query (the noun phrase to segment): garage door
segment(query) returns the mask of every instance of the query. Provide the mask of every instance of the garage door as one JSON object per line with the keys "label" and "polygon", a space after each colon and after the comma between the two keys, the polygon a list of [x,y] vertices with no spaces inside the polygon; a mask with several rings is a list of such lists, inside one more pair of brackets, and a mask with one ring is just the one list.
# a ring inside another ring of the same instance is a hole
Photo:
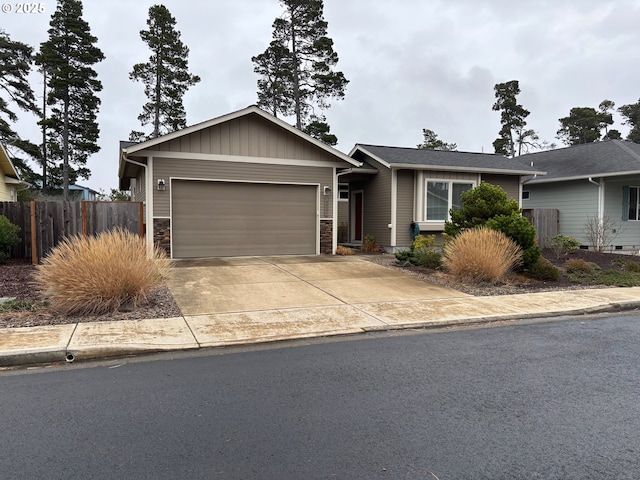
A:
{"label": "garage door", "polygon": [[306,254],[316,254],[317,237],[317,186],[173,180],[172,185],[172,237],[174,258],[225,256]]}

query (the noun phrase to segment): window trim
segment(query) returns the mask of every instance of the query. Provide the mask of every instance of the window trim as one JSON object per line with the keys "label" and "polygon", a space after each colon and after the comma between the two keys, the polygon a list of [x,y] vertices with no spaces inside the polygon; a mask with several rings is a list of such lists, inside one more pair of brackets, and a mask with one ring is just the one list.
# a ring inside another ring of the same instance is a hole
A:
{"label": "window trim", "polygon": [[[349,184],[347,183],[338,183],[338,189],[337,200],[341,202],[348,202],[349,200],[350,195]],[[346,198],[342,198],[341,195],[342,193],[346,193]]]}
{"label": "window trim", "polygon": [[[640,186],[636,185],[632,185],[628,186],[623,186],[623,221],[640,221]],[[629,213],[631,205],[631,191],[632,189],[636,190],[636,204],[635,206],[636,218],[630,218]]]}
{"label": "window trim", "polygon": [[[423,219],[420,221],[430,224],[444,224],[444,222],[450,221],[450,211],[452,207],[453,193],[453,184],[462,184],[471,185],[470,189],[477,187],[477,182],[473,180],[451,179],[429,178],[424,178],[424,182],[423,208]],[[429,220],[427,217],[428,207],[427,203],[428,193],[428,182],[435,183],[448,183],[448,204],[445,219]]]}

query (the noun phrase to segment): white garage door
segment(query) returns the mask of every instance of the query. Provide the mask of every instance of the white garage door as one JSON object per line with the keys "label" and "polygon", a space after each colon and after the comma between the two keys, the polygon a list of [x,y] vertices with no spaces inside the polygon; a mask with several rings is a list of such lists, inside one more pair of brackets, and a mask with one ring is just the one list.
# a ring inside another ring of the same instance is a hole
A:
{"label": "white garage door", "polygon": [[172,205],[172,253],[174,258],[263,255],[315,254],[318,235],[317,206],[317,186],[174,180],[171,185]]}

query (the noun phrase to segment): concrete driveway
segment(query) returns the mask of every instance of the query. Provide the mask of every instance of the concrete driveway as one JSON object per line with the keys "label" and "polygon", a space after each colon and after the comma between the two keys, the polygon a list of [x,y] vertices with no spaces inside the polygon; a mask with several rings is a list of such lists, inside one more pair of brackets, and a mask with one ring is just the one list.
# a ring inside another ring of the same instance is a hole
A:
{"label": "concrete driveway", "polygon": [[464,293],[425,282],[356,257],[285,256],[281,257],[253,257],[180,260],[176,261],[168,284],[174,298],[201,345],[212,346],[237,342],[242,343],[253,338],[288,338],[293,332],[298,339],[309,331],[309,336],[324,332],[328,334],[358,332],[365,328],[385,327],[386,323],[379,313],[392,304],[396,310],[406,302],[414,304],[418,301],[440,300],[467,297]]}

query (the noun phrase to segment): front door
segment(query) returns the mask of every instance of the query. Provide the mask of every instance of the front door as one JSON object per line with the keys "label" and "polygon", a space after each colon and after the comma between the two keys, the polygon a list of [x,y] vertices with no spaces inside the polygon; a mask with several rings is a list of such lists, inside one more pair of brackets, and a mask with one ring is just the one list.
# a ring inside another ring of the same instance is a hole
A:
{"label": "front door", "polygon": [[352,219],[351,226],[352,224],[351,241],[354,242],[361,243],[363,240],[363,191],[356,191],[352,193]]}

